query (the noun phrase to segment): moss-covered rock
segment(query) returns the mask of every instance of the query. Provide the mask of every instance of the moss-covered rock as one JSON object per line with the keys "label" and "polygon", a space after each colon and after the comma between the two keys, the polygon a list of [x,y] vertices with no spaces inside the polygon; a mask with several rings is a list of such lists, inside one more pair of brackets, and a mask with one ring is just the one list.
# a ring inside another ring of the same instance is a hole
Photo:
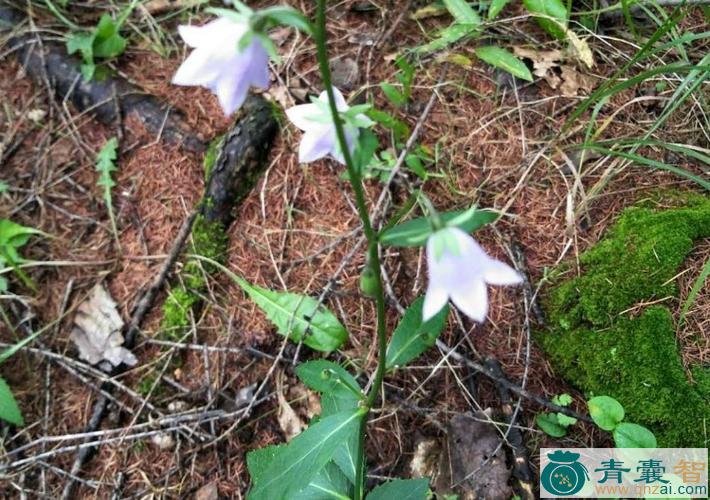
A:
{"label": "moss-covered rock", "polygon": [[[675,327],[669,307],[677,307],[674,301],[664,301],[649,308],[643,305],[678,294],[674,278],[698,238],[710,237],[710,198],[699,196],[683,197],[683,205],[661,210],[651,202],[625,211],[605,239],[579,257],[583,272],[580,276],[565,279],[568,269],[558,269],[559,276],[544,300],[550,328],[538,334],[538,339],[556,367],[568,380],[589,395],[608,395],[616,398],[625,406],[628,420],[648,426],[655,432],[661,446],[706,446],[710,427],[710,368],[694,366],[695,385],[689,382],[678,352]],[[676,205],[680,199],[673,195]]]}

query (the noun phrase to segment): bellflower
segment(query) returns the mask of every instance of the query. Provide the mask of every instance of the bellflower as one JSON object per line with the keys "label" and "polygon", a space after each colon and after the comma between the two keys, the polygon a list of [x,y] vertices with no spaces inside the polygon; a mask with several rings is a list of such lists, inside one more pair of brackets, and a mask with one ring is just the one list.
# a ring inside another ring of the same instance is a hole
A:
{"label": "bellflower", "polygon": [[251,86],[267,89],[269,85],[268,53],[258,36],[253,36],[245,47],[240,47],[240,40],[250,30],[246,21],[241,23],[230,18],[221,17],[202,26],[179,25],[179,33],[187,45],[194,48],[192,52],[179,68],[173,78],[173,84],[188,86],[202,86],[208,88],[217,95],[220,105],[227,116],[241,107]]}
{"label": "bellflower", "polygon": [[522,278],[516,271],[506,264],[490,257],[469,234],[456,227],[446,227],[433,233],[428,239],[426,247],[429,278],[429,284],[426,292],[423,309],[423,320],[426,321],[436,315],[445,305],[449,299],[465,314],[477,322],[484,322],[488,307],[487,284],[496,285],[514,285],[522,282]]}
{"label": "bellflower", "polygon": [[[303,163],[312,162],[330,155],[341,163],[345,163],[343,154],[340,148],[330,110],[327,92],[323,91],[317,99],[312,99],[312,103],[295,106],[286,110],[286,115],[293,124],[304,132],[299,147],[299,162]],[[351,109],[338,89],[333,87],[336,106],[338,110],[344,118],[344,129],[347,145],[352,155],[359,135],[359,127],[367,127],[372,125],[372,121],[363,114],[355,112],[354,116],[350,116],[346,113]]]}

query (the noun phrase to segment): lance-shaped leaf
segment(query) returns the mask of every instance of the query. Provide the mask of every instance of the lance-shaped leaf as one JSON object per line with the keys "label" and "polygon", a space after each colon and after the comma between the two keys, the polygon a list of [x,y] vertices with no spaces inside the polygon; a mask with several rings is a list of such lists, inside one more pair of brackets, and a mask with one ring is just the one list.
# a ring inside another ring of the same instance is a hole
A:
{"label": "lance-shaped leaf", "polygon": [[386,366],[388,370],[404,365],[417,357],[433,345],[440,334],[445,324],[448,311],[448,305],[427,322],[422,322],[422,313],[424,298],[420,297],[406,310],[402,319],[393,334],[387,349],[386,360]]}
{"label": "lance-shaped leaf", "polygon": [[490,45],[479,47],[475,50],[477,56],[482,60],[513,75],[518,78],[529,81],[533,81],[532,75],[524,62],[508,51],[500,47]]}
{"label": "lance-shaped leaf", "polygon": [[303,490],[291,497],[292,500],[350,500],[352,496],[352,485],[348,479],[337,465],[333,462],[329,462],[314,478],[308,486]]}
{"label": "lance-shaped leaf", "polygon": [[366,500],[389,500],[393,499],[400,500],[425,500],[428,498],[429,484],[429,480],[424,477],[419,479],[414,479],[404,480],[400,479],[387,482],[375,488],[367,495]]}
{"label": "lance-shaped leaf", "polygon": [[448,10],[459,24],[477,25],[481,25],[481,18],[473,9],[466,0],[444,0],[444,4]]}
{"label": "lance-shaped leaf", "polygon": [[4,379],[0,376],[0,419],[4,420],[12,424],[19,426],[24,425],[22,414],[10,388]]}
{"label": "lance-shaped leaf", "polygon": [[314,298],[289,292],[278,292],[252,285],[242,278],[234,276],[234,278],[241,287],[262,310],[277,328],[278,333],[287,336],[295,342],[302,342],[313,349],[326,352],[330,352],[340,347],[347,338],[347,331],[334,314],[327,309]]}
{"label": "lance-shaped leaf", "polygon": [[251,500],[262,500],[285,499],[307,487],[332,458],[333,454],[345,437],[358,427],[365,412],[360,408],[325,417],[312,425],[288,444],[265,452],[248,461],[254,484],[247,497]]}
{"label": "lance-shaped leaf", "polygon": [[[380,235],[379,240],[383,245],[403,247],[411,247],[422,246],[426,243],[427,239],[434,231],[429,217],[420,217],[397,225],[385,231]],[[458,227],[468,233],[475,231],[484,225],[494,221],[500,216],[496,211],[472,207],[467,210],[447,212],[439,214],[441,220],[445,225]]]}
{"label": "lance-shaped leaf", "polygon": [[566,29],[568,18],[568,12],[564,3],[560,0],[523,0],[523,3],[529,12],[533,15],[540,26],[551,35],[559,39],[564,39],[566,36]]}
{"label": "lance-shaped leaf", "polygon": [[[341,366],[326,360],[315,360],[300,364],[296,370],[298,376],[307,386],[316,391],[322,393],[321,406],[323,418],[342,412],[355,410],[363,397],[361,390],[356,380]],[[360,431],[355,427],[333,454],[333,459],[349,481],[355,484],[356,468],[356,453]]]}

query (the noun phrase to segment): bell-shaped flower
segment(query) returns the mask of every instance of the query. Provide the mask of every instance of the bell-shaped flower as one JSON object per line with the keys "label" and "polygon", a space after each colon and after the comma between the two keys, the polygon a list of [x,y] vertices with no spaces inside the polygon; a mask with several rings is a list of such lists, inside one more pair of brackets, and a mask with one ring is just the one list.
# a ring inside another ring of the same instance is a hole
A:
{"label": "bell-shaped flower", "polygon": [[[299,162],[303,163],[312,162],[330,155],[341,163],[345,163],[342,151],[337,137],[335,125],[331,114],[327,92],[323,91],[317,99],[313,98],[311,103],[295,106],[286,110],[286,115],[293,124],[304,132],[299,147]],[[333,87],[336,106],[344,120],[344,131],[347,145],[352,156],[359,136],[359,127],[370,127],[373,123],[366,115],[357,112],[360,107],[349,107],[343,96],[337,88]]]}
{"label": "bell-shaped flower", "polygon": [[202,26],[179,25],[179,33],[187,45],[195,48],[178,69],[172,80],[174,84],[188,86],[202,86],[208,88],[217,95],[220,105],[227,116],[241,107],[251,86],[267,89],[269,85],[268,53],[258,36],[253,36],[245,46],[240,47],[240,42],[249,29],[247,22],[240,23],[231,18],[221,17]]}
{"label": "bell-shaped flower", "polygon": [[456,227],[446,227],[435,232],[428,238],[426,251],[427,257],[429,280],[423,307],[423,320],[426,321],[436,315],[446,304],[449,298],[459,310],[474,320],[480,322],[484,322],[488,308],[488,297],[486,285],[514,285],[522,282],[522,277],[511,267],[490,257],[470,235]]}

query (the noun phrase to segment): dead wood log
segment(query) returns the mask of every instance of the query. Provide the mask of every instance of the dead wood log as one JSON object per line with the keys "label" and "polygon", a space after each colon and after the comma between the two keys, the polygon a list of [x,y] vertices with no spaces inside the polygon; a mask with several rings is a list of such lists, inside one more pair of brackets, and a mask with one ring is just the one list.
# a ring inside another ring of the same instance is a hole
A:
{"label": "dead wood log", "polygon": [[206,142],[196,135],[185,122],[184,115],[159,99],[146,93],[119,76],[109,76],[99,81],[94,79],[87,81],[82,77],[79,59],[67,54],[65,46],[49,40],[42,40],[37,33],[19,32],[19,28],[26,19],[25,15],[8,4],[0,3],[0,34],[9,34],[9,46],[28,75],[40,85],[48,85],[57,99],[71,102],[78,111],[89,113],[99,121],[108,125],[120,125],[126,117],[135,116],[143,123],[147,130],[169,143],[179,145],[188,151],[203,152],[206,148]]}

